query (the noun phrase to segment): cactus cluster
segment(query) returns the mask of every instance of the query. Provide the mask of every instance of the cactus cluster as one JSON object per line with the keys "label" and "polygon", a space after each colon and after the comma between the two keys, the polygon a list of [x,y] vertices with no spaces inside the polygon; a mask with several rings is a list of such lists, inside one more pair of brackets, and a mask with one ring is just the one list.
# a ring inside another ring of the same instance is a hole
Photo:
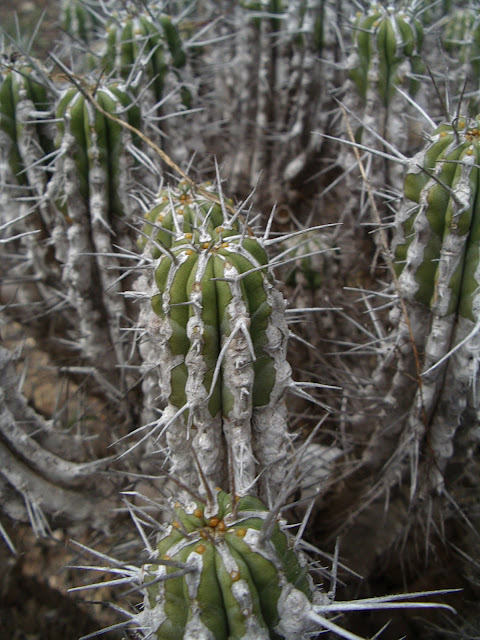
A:
{"label": "cactus cluster", "polygon": [[[478,427],[479,299],[480,228],[477,220],[480,155],[480,118],[456,117],[433,127],[428,139],[413,136],[420,112],[430,124],[440,122],[440,109],[421,59],[434,68],[431,52],[441,37],[448,56],[477,72],[475,2],[447,17],[444,8],[413,0],[386,5],[348,0],[214,2],[64,0],[64,25],[74,44],[59,46],[43,66],[27,53],[2,57],[0,84],[0,240],[7,250],[0,256],[3,317],[19,320],[26,335],[32,335],[34,317],[38,341],[64,373],[101,401],[117,458],[115,480],[129,474],[130,511],[150,560],[114,562],[115,584],[135,585],[144,603],[127,617],[139,637],[196,640],[306,638],[325,628],[348,639],[359,638],[319,614],[349,608],[313,586],[299,549],[309,520],[317,544],[351,527],[343,554],[370,577],[380,558],[412,524],[412,512],[441,513],[449,472],[459,486],[452,463],[455,446],[473,468]],[[86,481],[97,467],[70,462],[68,446],[52,456],[53,427],[19,401],[19,384],[8,365],[7,409],[0,423],[0,495],[13,488],[12,514],[24,509],[42,534],[43,511],[53,518],[75,491],[84,492],[78,505],[95,528],[105,528],[103,487]],[[293,544],[278,516],[295,495],[291,518],[305,519]],[[373,224],[389,223],[375,256],[360,227]],[[370,554],[357,554],[356,524],[369,521]],[[306,382],[293,382],[286,349],[293,345],[298,372]],[[382,530],[377,515],[386,494],[394,505]],[[174,521],[159,523],[166,501],[173,505]],[[291,390],[301,397],[287,412],[286,395]],[[403,502],[409,478],[411,509],[404,515]],[[359,313],[351,294],[363,301],[367,314]],[[306,325],[305,313],[327,312]],[[73,506],[64,507],[65,518],[76,522]],[[275,280],[284,268],[286,287]],[[144,534],[149,525],[160,539]]]}

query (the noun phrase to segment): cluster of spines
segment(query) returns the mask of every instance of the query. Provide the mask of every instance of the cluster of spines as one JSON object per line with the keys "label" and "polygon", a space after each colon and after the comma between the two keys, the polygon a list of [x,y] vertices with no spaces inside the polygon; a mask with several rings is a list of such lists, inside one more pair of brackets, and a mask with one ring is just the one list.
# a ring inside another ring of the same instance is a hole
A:
{"label": "cluster of spines", "polygon": [[[198,230],[201,227],[207,230],[207,234],[213,234],[215,229],[219,227],[225,222],[224,213],[217,194],[211,189],[211,185],[206,184],[207,196],[197,193],[187,182],[180,182],[175,193],[170,189],[161,190],[157,197],[156,203],[148,212],[145,217],[145,223],[139,243],[143,250],[149,239],[151,254],[154,259],[159,258],[162,253],[162,248],[169,249],[181,234],[191,234],[191,238],[199,239]],[[231,208],[234,203],[230,200],[225,200],[225,205]],[[240,229],[238,223],[234,223],[233,228],[236,230]]]}
{"label": "cluster of spines", "polygon": [[[220,640],[248,638],[268,639],[284,637],[274,631],[281,621],[282,612],[278,604],[284,591],[299,590],[311,601],[313,592],[306,568],[290,545],[290,541],[276,521],[265,533],[271,515],[259,498],[249,496],[239,497],[216,489],[213,506],[193,502],[187,507],[177,503],[174,509],[176,517],[158,543],[157,556],[159,563],[144,566],[143,580],[146,592],[143,611],[138,620],[161,640],[173,640],[178,638],[199,637]],[[179,576],[179,565],[193,570]],[[168,577],[175,572],[177,577]]]}

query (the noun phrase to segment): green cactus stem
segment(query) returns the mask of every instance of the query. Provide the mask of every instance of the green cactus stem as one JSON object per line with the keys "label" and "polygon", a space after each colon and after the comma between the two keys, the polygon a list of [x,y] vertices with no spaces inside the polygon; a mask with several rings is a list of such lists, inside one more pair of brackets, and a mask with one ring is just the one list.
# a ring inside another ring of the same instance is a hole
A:
{"label": "green cactus stem", "polygon": [[[210,187],[212,197],[208,199],[183,185],[164,193],[154,212],[159,228],[154,234],[160,256],[156,265],[152,307],[156,318],[150,325],[152,338],[159,346],[160,386],[168,405],[163,417],[173,462],[173,473],[196,473],[189,451],[192,447],[205,474],[213,480],[221,480],[225,471],[221,451],[226,445],[237,464],[233,465],[237,491],[243,493],[251,486],[257,473],[257,465],[270,468],[272,482],[281,481],[281,471],[272,468],[285,457],[288,445],[286,418],[283,396],[290,383],[290,368],[286,360],[287,327],[284,315],[285,301],[275,286],[267,255],[260,241],[240,219],[238,213],[232,215],[225,206],[225,200]],[[147,214],[147,227],[153,223],[152,216]]]}
{"label": "green cactus stem", "polygon": [[[356,63],[350,71],[350,76],[363,100],[367,101],[367,93],[371,84],[372,72],[376,79],[376,89],[385,108],[389,107],[396,85],[401,84],[401,79],[399,75],[400,67],[403,63],[408,61],[411,74],[417,73],[421,67],[420,54],[423,38],[423,29],[420,22],[413,17],[408,10],[404,11],[396,9],[390,6],[384,7],[373,1],[366,14],[361,13],[357,16],[354,27],[355,31]],[[418,81],[411,78],[410,82],[409,93],[413,96],[418,88]]]}
{"label": "green cactus stem", "polygon": [[164,94],[166,76],[171,68],[180,79],[179,71],[185,66],[187,58],[178,29],[170,17],[158,12],[154,5],[146,11],[139,11],[136,7],[129,11],[118,12],[107,27],[106,50],[103,59],[108,73],[115,73],[133,87],[137,86],[143,88],[148,85],[152,88],[156,104],[160,102]]}
{"label": "green cactus stem", "polygon": [[[393,245],[397,274],[400,278],[405,294],[418,301],[431,307],[438,304],[441,297],[446,314],[457,312],[473,320],[472,298],[478,286],[475,276],[476,262],[478,258],[478,239],[476,205],[479,153],[479,121],[460,118],[458,122],[441,124],[433,133],[426,147],[413,161],[411,170],[406,174],[404,190],[407,200],[400,214],[396,237]],[[442,254],[452,250],[451,242],[460,245],[451,259],[448,275],[443,270]]]}
{"label": "green cactus stem", "polygon": [[8,165],[15,183],[22,187],[30,187],[38,198],[42,195],[49,177],[45,170],[46,160],[42,163],[42,159],[50,154],[54,149],[52,127],[45,122],[49,117],[52,107],[52,101],[39,63],[34,60],[29,60],[20,55],[11,62],[3,63],[0,67],[0,133],[2,137],[2,154],[5,158],[4,163]]}
{"label": "green cactus stem", "polygon": [[[265,525],[269,512],[258,498],[246,495],[242,499],[217,489],[213,508],[193,503],[187,507],[175,504],[175,518],[157,545],[157,557],[169,564],[151,564],[143,567],[143,579],[146,593],[143,611],[136,622],[158,640],[177,640],[181,638],[206,638],[218,640],[255,638],[259,640],[286,637],[278,631],[282,616],[289,616],[289,611],[282,611],[280,604],[286,593],[297,590],[310,601],[314,593],[304,561],[292,550],[286,535],[277,522],[268,538],[264,539]],[[192,570],[179,576],[178,567],[183,565]]]}
{"label": "green cactus stem", "polygon": [[71,36],[76,41],[86,45],[91,45],[97,36],[99,31],[103,25],[102,9],[100,3],[95,0],[62,0],[62,25],[65,32]]}
{"label": "green cactus stem", "polygon": [[[126,253],[135,251],[133,231],[128,225],[140,212],[140,207],[131,196],[136,178],[141,180],[144,167],[137,161],[141,154],[130,131],[104,114],[75,86],[64,91],[57,105],[58,146],[59,150],[56,165],[56,181],[51,187],[49,196],[57,201],[64,215],[62,236],[56,239],[63,251],[62,260],[65,264],[63,277],[68,287],[68,299],[78,318],[79,342],[83,355],[98,368],[99,379],[107,385],[108,394],[117,398],[122,395],[126,380],[118,368],[129,360],[127,341],[121,327],[131,319],[131,311],[122,293],[128,279],[119,279],[117,275],[125,269],[123,259]],[[94,98],[103,111],[138,128],[139,113],[127,94],[115,83],[96,87]]]}
{"label": "green cactus stem", "polygon": [[[397,326],[398,367],[386,400],[395,415],[405,412],[407,416],[402,434],[401,422],[397,422],[396,437],[400,435],[400,449],[415,459],[414,485],[423,469],[419,466],[418,453],[421,440],[428,434],[428,451],[435,461],[425,472],[430,477],[423,490],[443,489],[443,472],[453,453],[455,432],[465,412],[477,406],[477,369],[479,358],[478,334],[480,277],[478,267],[480,255],[479,213],[478,209],[480,150],[480,120],[461,117],[438,126],[421,152],[413,159],[405,180],[405,201],[398,215],[392,250],[396,264],[399,292],[404,304],[403,311],[397,309],[392,317]],[[394,431],[386,439],[376,438],[374,458],[386,460],[379,453]],[[394,421],[393,413],[386,419]],[[391,472],[398,473],[398,467]]]}

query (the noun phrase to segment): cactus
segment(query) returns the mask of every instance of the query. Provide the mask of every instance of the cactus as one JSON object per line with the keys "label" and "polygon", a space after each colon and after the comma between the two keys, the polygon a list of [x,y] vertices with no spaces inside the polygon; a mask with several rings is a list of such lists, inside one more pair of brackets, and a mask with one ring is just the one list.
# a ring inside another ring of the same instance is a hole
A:
{"label": "cactus", "polygon": [[445,50],[453,60],[462,64],[466,63],[471,64],[474,77],[478,77],[479,63],[478,57],[479,41],[479,25],[476,11],[473,7],[459,8],[454,11],[444,19],[442,38],[443,46]]}
{"label": "cactus", "polygon": [[[8,246],[1,259],[2,283],[2,299],[11,317],[24,321],[36,335],[45,335],[50,324],[49,315],[55,308],[59,325],[68,326],[68,321],[62,312],[63,302],[61,291],[61,270],[55,258],[51,237],[58,212],[54,203],[44,196],[52,178],[52,165],[55,154],[54,149],[55,126],[52,121],[54,93],[47,69],[37,60],[19,53],[3,58],[0,68],[0,171],[1,177],[0,208],[2,215],[2,229]],[[23,282],[23,286],[18,289],[12,283]]]}
{"label": "cactus", "polygon": [[[346,139],[347,145],[360,145],[360,149],[371,151],[368,161],[363,161],[363,169],[359,169],[359,156],[353,156],[350,148],[346,146],[339,156],[338,165],[344,172],[345,190],[352,194],[345,214],[353,218],[355,224],[364,223],[378,231],[391,213],[390,201],[402,191],[403,175],[403,164],[386,161],[382,153],[408,156],[412,153],[414,140],[412,123],[418,118],[417,107],[413,106],[415,98],[420,106],[425,99],[426,85],[420,81],[425,71],[422,56],[424,29],[417,15],[421,8],[418,2],[412,0],[384,6],[372,1],[364,12],[358,12],[353,22],[353,39],[351,53],[346,62],[348,77],[343,86],[341,109],[343,129],[340,135]],[[373,189],[383,195],[384,203],[378,205],[378,215],[367,221],[363,220],[364,210],[368,210],[365,180]],[[380,252],[384,250],[379,233],[375,233],[374,240]],[[359,189],[361,206],[358,214]]]}
{"label": "cactus", "polygon": [[[289,545],[288,539],[277,523],[265,541],[264,531],[269,512],[258,498],[247,496],[239,498],[217,489],[214,498],[214,505],[194,504],[186,508],[180,504],[175,505],[175,518],[157,544],[158,559],[167,564],[148,564],[143,567],[143,581],[146,593],[143,611],[134,622],[158,639],[200,637],[222,640],[229,638],[283,638],[275,630],[282,625],[282,616],[288,617],[289,612],[280,605],[294,589],[312,600],[313,589],[304,566]],[[182,576],[169,578],[182,564],[196,571],[186,573]]]}
{"label": "cactus", "polygon": [[[288,640],[295,637],[305,640],[317,632],[328,630],[347,640],[363,640],[341,627],[324,615],[330,611],[390,609],[400,606],[419,607],[449,607],[426,602],[401,603],[405,597],[426,597],[430,592],[336,603],[314,586],[308,572],[307,557],[298,549],[274,511],[268,510],[256,496],[247,495],[240,497],[217,488],[206,501],[189,499],[185,502],[173,502],[174,519],[163,530],[155,547],[147,546],[151,562],[140,566],[124,565],[115,559],[80,545],[81,549],[108,562],[101,569],[115,574],[114,580],[73,588],[73,592],[107,585],[130,585],[144,594],[141,613],[121,610],[127,621],[117,624],[114,628],[128,628],[145,638],[160,640],[225,640],[229,639]],[[132,513],[145,540],[145,534],[133,508]],[[83,569],[99,570],[94,566],[83,566]],[[99,635],[113,628],[98,631]]]}
{"label": "cactus", "polygon": [[160,102],[164,95],[165,77],[171,67],[177,72],[186,65],[186,56],[179,33],[170,16],[161,13],[152,6],[148,10],[142,12],[134,8],[132,12],[119,12],[107,26],[106,50],[103,59],[108,74],[115,72],[117,76],[135,86],[145,87],[151,85],[156,103]]}
{"label": "cactus", "polygon": [[24,196],[39,197],[43,194],[49,178],[46,167],[48,163],[47,159],[54,149],[53,139],[54,135],[52,126],[47,122],[51,108],[52,100],[46,78],[46,72],[38,61],[21,56],[14,56],[11,62],[4,62],[0,68],[0,130],[2,142],[2,164],[9,173],[10,188],[16,193]]}
{"label": "cactus", "polygon": [[[67,157],[73,160],[77,176],[78,184],[75,190],[84,206],[89,207],[94,215],[103,219],[103,226],[110,227],[115,216],[129,215],[129,200],[127,193],[132,181],[129,171],[134,161],[133,156],[128,158],[128,146],[132,144],[131,137],[121,124],[108,117],[108,114],[117,117],[123,116],[130,125],[138,129],[140,125],[139,109],[132,102],[127,93],[115,83],[95,88],[95,101],[107,114],[100,112],[78,88],[68,88],[60,98],[56,111],[58,123],[58,134],[57,139],[62,163]],[[66,195],[66,216],[74,221],[79,216],[74,209],[83,205]]]}
{"label": "cactus", "polygon": [[[356,33],[355,40],[357,59],[356,65],[351,69],[350,74],[362,99],[366,102],[372,74],[375,78],[376,89],[385,108],[389,107],[394,91],[394,85],[401,83],[400,68],[407,61],[412,74],[418,73],[421,68],[420,59],[420,54],[423,38],[423,29],[421,23],[412,16],[409,11],[403,11],[391,6],[385,8],[373,1],[366,14],[358,15],[354,25]],[[409,93],[414,96],[419,83],[411,78]]]}
{"label": "cactus", "polygon": [[94,41],[103,25],[101,17],[101,8],[100,3],[94,0],[63,0],[62,5],[62,26],[68,35],[83,46],[90,46]]}
{"label": "cactus", "polygon": [[479,87],[480,61],[480,23],[478,17],[478,3],[472,2],[469,6],[462,8],[456,8],[443,19],[442,44],[448,56],[448,62],[454,72],[452,76],[457,77],[456,86],[467,95],[468,115],[473,117],[477,113],[479,105],[476,93]]}
{"label": "cactus", "polygon": [[[439,109],[419,57],[424,55],[438,86],[444,72],[432,54],[447,19],[442,3],[428,7],[419,0],[385,6],[369,4],[353,25],[346,17],[363,3],[330,0],[243,2],[64,1],[74,42],[52,54],[49,64],[18,73],[16,56],[4,56],[0,96],[2,151],[0,167],[2,258],[4,318],[17,317],[30,337],[32,312],[46,315],[37,334],[42,349],[62,345],[62,372],[88,378],[83,388],[102,398],[108,442],[115,441],[117,478],[129,477],[126,492],[147,507],[127,505],[150,559],[113,561],[114,583],[139,588],[144,605],[127,616],[138,637],[218,638],[223,637],[308,638],[327,629],[345,638],[357,638],[321,614],[350,608],[328,595],[305,575],[311,568],[297,552],[303,537],[324,548],[338,531],[347,532],[341,554],[370,580],[401,533],[424,526],[435,532],[436,514],[446,518],[446,490],[468,510],[452,449],[465,461],[462,471],[476,488],[477,370],[478,361],[476,188],[479,160],[477,119],[443,123],[429,136],[426,148],[414,158],[407,105],[415,96],[428,121],[438,122]],[[10,423],[2,411],[0,488],[8,515],[31,513],[36,533],[45,534],[43,514],[70,527],[86,517],[95,529],[105,529],[106,502],[95,492],[91,506],[85,498],[92,485],[83,481],[97,467],[66,462],[68,455],[50,444],[60,437],[49,422],[30,412],[18,391],[24,376],[4,385]],[[369,272],[371,249],[358,241],[358,222],[378,196],[387,197],[390,216],[395,208],[396,190],[406,196],[393,230],[394,274],[385,269],[387,246]],[[338,98],[357,132],[347,140],[358,152],[354,167],[340,151]],[[341,221],[335,239],[341,248],[335,270],[316,258],[329,243],[317,229]],[[304,296],[304,309],[288,308],[273,274],[285,262],[294,267],[290,304]],[[303,387],[315,388],[315,404],[286,406],[285,394]],[[464,65],[477,65],[455,35],[446,35],[445,48]],[[288,508],[294,520],[304,519],[293,544],[277,515]],[[309,381],[294,384],[285,351],[290,337],[298,369]],[[177,503],[174,524],[157,524],[167,496]],[[302,327],[306,312],[322,307],[329,315]],[[349,302],[352,287],[366,304],[366,316]],[[380,528],[378,513],[387,494],[392,506]],[[46,96],[44,109],[31,91],[32,80]],[[61,323],[51,325],[53,307],[62,309]],[[304,239],[291,246],[287,226]],[[454,544],[474,557],[468,539]],[[276,203],[263,235],[256,233]],[[128,524],[114,529],[124,543]],[[273,259],[268,253],[274,243],[283,248]],[[95,476],[100,494],[107,475]],[[96,73],[80,75],[95,60]],[[151,524],[158,543],[142,529]],[[37,300],[28,293],[32,282],[39,293]],[[73,505],[74,493],[80,494],[78,515]],[[301,328],[296,337],[285,319]],[[382,301],[377,310],[371,302],[378,293]],[[359,534],[366,553],[357,554]],[[398,176],[407,164],[406,184]]]}
{"label": "cactus", "polygon": [[[411,324],[417,351],[426,353],[422,363],[422,385],[411,415],[421,433],[428,427],[430,434],[430,444],[435,463],[432,481],[437,488],[443,486],[442,474],[452,453],[452,442],[463,413],[471,402],[475,402],[477,343],[475,336],[478,320],[478,280],[477,269],[479,254],[477,209],[480,120],[460,118],[442,124],[434,131],[424,149],[414,159],[405,180],[405,204],[399,213],[393,246],[401,296],[411,311]],[[418,313],[427,308],[431,319],[423,311],[423,319],[418,327]]]}
{"label": "cactus", "polygon": [[[133,233],[128,226],[140,208],[129,195],[134,183],[134,175],[142,176],[142,166],[137,162],[142,152],[135,147],[135,137],[121,125],[122,117],[131,126],[138,125],[138,110],[130,101],[128,95],[115,84],[97,87],[94,99],[102,112],[87,98],[85,92],[77,88],[68,88],[59,99],[57,110],[59,152],[56,161],[56,179],[49,191],[49,197],[56,200],[65,217],[56,239],[59,259],[65,263],[63,278],[68,288],[67,294],[70,305],[77,313],[80,350],[87,362],[101,363],[98,380],[110,396],[119,398],[130,384],[117,367],[129,361],[135,363],[135,355],[121,330],[125,323],[132,322],[132,310],[127,301],[119,295],[129,280],[120,281],[112,269],[122,270],[125,253],[134,249]],[[105,324],[103,316],[106,311],[108,320]],[[115,244],[120,244],[122,250],[116,249]]]}
{"label": "cactus", "polygon": [[[240,495],[253,485],[257,471],[255,461],[271,470],[272,488],[283,476],[278,464],[285,458],[288,441],[283,395],[290,384],[290,369],[286,361],[286,343],[288,332],[284,315],[285,302],[275,287],[265,249],[249,228],[240,223],[239,214],[228,213],[225,200],[208,189],[195,190],[181,185],[163,194],[162,202],[151,210],[161,229],[154,234],[160,256],[155,271],[156,286],[151,306],[158,319],[150,325],[160,349],[160,387],[168,405],[163,418],[168,423],[167,438],[171,446],[174,473],[195,474],[191,456],[185,456],[185,447],[192,447],[206,476],[221,483],[225,470],[219,453],[226,444],[234,461],[235,486]],[[147,228],[153,221],[149,212]]]}

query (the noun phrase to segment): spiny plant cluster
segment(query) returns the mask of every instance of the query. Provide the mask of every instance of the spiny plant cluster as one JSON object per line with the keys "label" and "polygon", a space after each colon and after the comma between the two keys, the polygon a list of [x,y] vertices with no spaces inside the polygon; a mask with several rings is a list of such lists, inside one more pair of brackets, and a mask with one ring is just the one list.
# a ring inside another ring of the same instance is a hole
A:
{"label": "spiny plant cluster", "polygon": [[[30,43],[15,42],[5,33],[0,74],[0,201],[2,321],[16,322],[47,353],[58,372],[104,406],[115,456],[87,463],[89,439],[81,429],[71,456],[59,410],[49,422],[25,402],[14,366],[17,354],[0,351],[0,369],[5,408],[0,424],[1,486],[7,516],[16,520],[29,519],[38,535],[48,533],[50,519],[68,527],[86,520],[98,531],[115,519],[105,505],[118,509],[119,476],[130,478],[128,509],[149,558],[133,564],[90,550],[114,576],[107,584],[132,585],[143,601],[118,626],[147,639],[307,638],[326,630],[346,638],[360,638],[329,619],[333,611],[407,606],[400,596],[335,603],[335,576],[329,593],[320,582],[316,550],[303,536],[324,544],[344,533],[343,555],[368,577],[402,537],[434,553],[439,542],[467,562],[479,546],[476,540],[450,546],[446,524],[460,511],[470,535],[478,516],[466,508],[469,487],[478,492],[479,233],[478,206],[480,120],[478,114],[478,4],[411,1],[385,5],[352,1],[240,2],[118,2],[114,0],[67,0],[62,4],[64,37],[43,61],[34,57]],[[303,522],[293,537],[280,513],[288,508]],[[370,549],[359,558],[356,537],[367,521]],[[152,481],[154,498],[136,489],[135,481]],[[352,300],[352,291],[362,301],[368,321]],[[0,522],[0,530],[11,549],[15,546]],[[300,309],[289,306],[287,299],[303,301]]]}

